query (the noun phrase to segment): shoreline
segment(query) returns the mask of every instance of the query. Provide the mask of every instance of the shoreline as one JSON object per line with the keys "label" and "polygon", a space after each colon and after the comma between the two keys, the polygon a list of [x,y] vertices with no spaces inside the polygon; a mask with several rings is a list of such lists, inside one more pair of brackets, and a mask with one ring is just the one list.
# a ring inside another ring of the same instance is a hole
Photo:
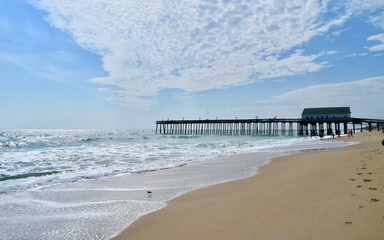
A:
{"label": "shoreline", "polygon": [[380,144],[384,135],[376,132],[363,132],[355,134],[353,138],[340,138],[346,141],[360,141],[360,144],[345,147],[341,149],[312,152],[305,152],[272,159],[270,163],[257,169],[257,174],[247,178],[213,185],[186,193],[167,202],[166,207],[141,217],[112,239],[246,239],[306,239],[351,239],[370,238],[375,239],[384,237],[384,205],[383,184],[384,164],[382,160],[384,156],[384,147]]}

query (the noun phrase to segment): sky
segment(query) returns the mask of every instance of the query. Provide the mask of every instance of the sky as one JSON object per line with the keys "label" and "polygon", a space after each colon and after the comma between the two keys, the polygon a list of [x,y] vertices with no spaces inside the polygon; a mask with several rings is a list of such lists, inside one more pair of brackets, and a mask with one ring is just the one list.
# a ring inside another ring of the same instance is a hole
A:
{"label": "sky", "polygon": [[372,0],[323,1],[315,0],[147,0],[0,0],[0,129],[22,129],[27,128],[54,129],[154,129],[156,120],[175,119],[200,119],[267,118],[275,117],[298,118],[305,107],[351,107],[352,117],[376,118],[384,119],[384,0]]}

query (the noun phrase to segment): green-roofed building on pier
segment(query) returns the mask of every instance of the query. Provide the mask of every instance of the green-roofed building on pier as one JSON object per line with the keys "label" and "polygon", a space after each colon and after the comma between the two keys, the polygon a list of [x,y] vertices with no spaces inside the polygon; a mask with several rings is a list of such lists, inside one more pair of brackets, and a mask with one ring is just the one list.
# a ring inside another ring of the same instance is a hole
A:
{"label": "green-roofed building on pier", "polygon": [[302,113],[302,120],[305,121],[325,121],[323,122],[330,121],[349,121],[351,117],[351,114],[350,107],[330,107],[326,108],[305,108]]}

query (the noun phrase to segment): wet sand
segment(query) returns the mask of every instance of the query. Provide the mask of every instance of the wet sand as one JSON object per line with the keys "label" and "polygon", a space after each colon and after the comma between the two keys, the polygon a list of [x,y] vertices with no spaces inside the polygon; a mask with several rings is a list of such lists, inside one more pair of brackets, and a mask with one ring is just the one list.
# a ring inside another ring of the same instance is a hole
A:
{"label": "wet sand", "polygon": [[362,143],[337,150],[301,153],[273,159],[271,163],[258,169],[258,174],[249,178],[215,185],[187,193],[168,202],[167,207],[142,217],[132,224],[114,239],[301,239],[384,239],[384,147],[380,144],[384,137],[384,133],[374,131],[354,134],[354,138],[342,138],[341,141],[358,141]]}

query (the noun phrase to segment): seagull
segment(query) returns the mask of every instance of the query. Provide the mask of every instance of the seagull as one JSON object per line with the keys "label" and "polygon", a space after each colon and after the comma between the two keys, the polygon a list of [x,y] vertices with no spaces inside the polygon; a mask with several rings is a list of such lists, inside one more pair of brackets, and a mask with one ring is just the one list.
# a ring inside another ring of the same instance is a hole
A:
{"label": "seagull", "polygon": [[147,191],[148,197],[151,197],[152,195],[152,191],[147,190],[149,191]]}

